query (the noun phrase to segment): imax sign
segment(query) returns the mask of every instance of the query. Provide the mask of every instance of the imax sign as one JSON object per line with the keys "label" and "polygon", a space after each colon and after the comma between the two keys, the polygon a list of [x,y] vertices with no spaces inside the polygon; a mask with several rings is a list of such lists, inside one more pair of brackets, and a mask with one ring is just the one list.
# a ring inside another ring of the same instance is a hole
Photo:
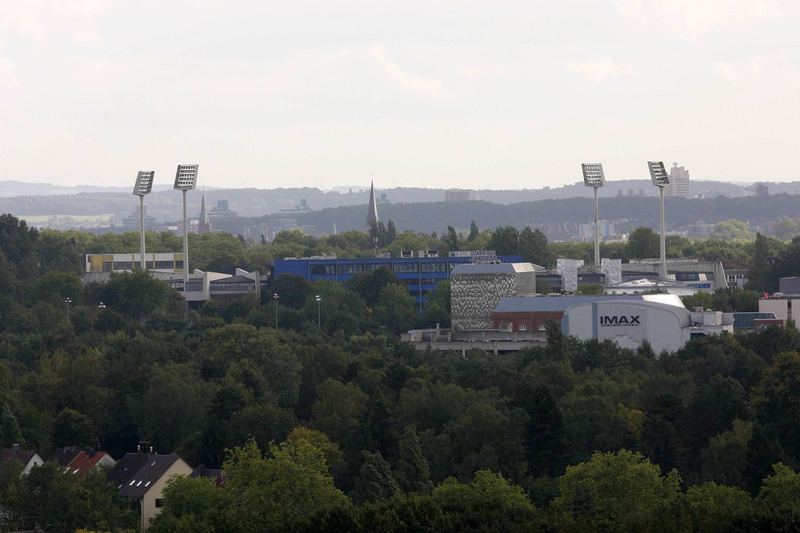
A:
{"label": "imax sign", "polygon": [[640,319],[640,315],[612,315],[610,316],[600,316],[600,325],[606,327],[624,327],[637,326],[641,325]]}

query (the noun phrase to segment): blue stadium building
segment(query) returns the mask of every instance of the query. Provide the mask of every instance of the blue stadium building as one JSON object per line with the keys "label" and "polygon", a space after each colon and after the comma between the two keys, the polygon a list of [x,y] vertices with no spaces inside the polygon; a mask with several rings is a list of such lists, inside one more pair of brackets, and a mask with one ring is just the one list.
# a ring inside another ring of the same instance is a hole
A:
{"label": "blue stadium building", "polygon": [[[486,260],[487,257],[494,258],[493,253],[484,251],[472,252],[453,252],[448,256],[439,257],[437,250],[427,250],[419,252],[402,252],[400,257],[381,257],[362,259],[340,259],[335,256],[319,256],[304,258],[294,258],[278,259],[274,261],[272,273],[273,280],[283,275],[291,275],[303,277],[310,282],[329,281],[344,283],[359,273],[368,273],[383,267],[391,271],[405,285],[417,304],[418,310],[421,314],[428,294],[442,282],[450,279],[450,273],[454,265]],[[496,260],[506,263],[522,262],[522,257],[516,256],[496,256]]]}

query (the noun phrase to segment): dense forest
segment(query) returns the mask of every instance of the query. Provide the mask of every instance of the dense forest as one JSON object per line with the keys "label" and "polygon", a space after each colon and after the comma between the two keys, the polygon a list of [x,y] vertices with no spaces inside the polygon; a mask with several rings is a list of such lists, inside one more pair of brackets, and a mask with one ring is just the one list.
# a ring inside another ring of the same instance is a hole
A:
{"label": "dense forest", "polygon": [[[0,222],[0,448],[18,443],[47,456],[62,445],[97,447],[119,457],[145,440],[161,453],[177,453],[190,464],[224,468],[226,479],[222,488],[205,478],[179,478],[169,484],[153,531],[796,531],[800,525],[800,334],[793,325],[746,334],[694,339],[678,352],[657,354],[645,346],[634,353],[609,342],[580,342],[550,327],[546,345],[512,355],[426,353],[399,342],[398,332],[449,311],[446,286],[433,297],[423,317],[416,316],[412,300],[386,270],[359,277],[346,287],[325,283],[310,285],[296,279],[275,280],[281,304],[246,299],[225,304],[212,301],[186,313],[180,295],[145,273],[117,274],[105,285],[81,285],[82,253],[136,250],[136,236],[38,232],[6,214]],[[440,236],[400,233],[391,224],[368,235],[352,232],[320,239],[287,232],[271,243],[252,244],[227,234],[194,236],[192,242],[197,267],[227,271],[234,265],[267,271],[272,258],[327,252],[368,255],[378,239],[381,249],[447,249],[492,248],[546,264],[558,255],[586,256],[587,246],[549,244],[538,231],[508,228]],[[73,477],[48,464],[21,478],[16,465],[0,465],[0,523],[11,530],[35,523],[50,531],[136,529],[135,511],[99,473]],[[769,289],[779,275],[798,274],[800,239],[788,243],[759,236],[752,243],[670,240],[671,254],[724,259],[750,269],[754,290]],[[647,256],[653,243],[652,231],[639,229],[627,244],[605,249],[621,257]],[[731,308],[752,305],[751,292],[707,296]],[[174,236],[150,234],[150,250],[181,248]]]}

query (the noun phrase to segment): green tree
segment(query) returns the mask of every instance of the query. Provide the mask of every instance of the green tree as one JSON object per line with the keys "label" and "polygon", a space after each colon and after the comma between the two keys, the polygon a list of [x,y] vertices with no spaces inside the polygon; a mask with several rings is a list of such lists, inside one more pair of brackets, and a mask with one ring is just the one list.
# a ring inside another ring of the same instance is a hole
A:
{"label": "green tree", "polygon": [[548,245],[548,241],[545,235],[540,229],[532,230],[527,225],[519,235],[519,245],[518,250],[524,261],[528,261],[543,266],[549,265],[551,261]]}
{"label": "green tree", "polygon": [[626,254],[632,258],[651,258],[659,256],[660,242],[659,236],[651,228],[643,227],[639,227],[628,236],[628,240]]}
{"label": "green tree", "polygon": [[94,425],[91,419],[82,413],[76,410],[68,408],[64,408],[58,415],[54,421],[52,437],[53,444],[58,447],[69,446],[73,446],[87,447],[96,443],[96,435]]}
{"label": "green tree", "polygon": [[178,476],[170,479],[165,486],[163,492],[163,507],[151,525],[149,531],[156,533],[179,532],[210,532],[226,530],[225,515],[230,502],[228,492],[217,486],[215,480],[203,477],[190,477]]}
{"label": "green tree", "polygon": [[227,475],[224,489],[228,494],[231,502],[225,513],[225,518],[231,530],[246,531],[285,531],[307,522],[315,514],[348,507],[350,503],[348,497],[335,487],[323,452],[307,440],[301,439],[296,442],[270,446],[270,459],[264,459],[258,447],[251,441],[243,447],[233,449],[223,468]]}
{"label": "green tree", "polygon": [[716,224],[710,236],[713,239],[717,239],[725,241],[730,241],[739,240],[750,241],[754,240],[755,236],[754,232],[750,229],[747,223],[736,219],[729,219]]}
{"label": "green tree", "polygon": [[480,235],[480,231],[478,226],[474,220],[470,224],[470,230],[467,239],[468,242],[472,242],[476,240]]}
{"label": "green tree", "polygon": [[369,273],[360,273],[353,276],[347,285],[361,297],[368,306],[372,307],[377,303],[382,291],[386,286],[394,284],[400,284],[399,279],[387,268],[381,267]]}
{"label": "green tree", "polygon": [[590,461],[567,467],[565,474],[559,478],[559,495],[553,502],[553,508],[566,517],[568,527],[575,530],[612,531],[657,531],[674,530],[676,526],[676,508],[680,500],[680,478],[674,470],[666,476],[662,476],[660,469],[638,453],[621,450],[616,452],[594,454]]}
{"label": "green tree", "polygon": [[489,245],[491,249],[495,250],[498,255],[514,255],[519,253],[519,231],[514,226],[502,226],[495,229],[492,233]]}
{"label": "green tree", "polygon": [[694,531],[711,533],[716,532],[723,533],[736,530],[737,523],[752,511],[752,500],[749,494],[742,489],[723,485],[719,485],[713,482],[708,482],[701,485],[690,487],[687,491],[684,498],[689,515],[692,521]]}
{"label": "green tree", "polygon": [[354,436],[366,411],[368,396],[354,385],[345,383],[329,378],[317,387],[317,399],[312,408],[312,425],[326,434],[334,441],[341,444],[349,443]]}
{"label": "green tree", "polygon": [[760,383],[754,399],[755,408],[758,419],[764,427],[769,437],[781,445],[783,449],[794,457],[800,457],[800,354],[795,352],[778,354]]}
{"label": "green tree", "polygon": [[414,426],[409,426],[404,431],[399,440],[399,458],[395,472],[395,477],[403,490],[409,492],[429,493],[433,487],[430,477],[430,470],[427,460],[423,454],[420,442]]}
{"label": "green tree", "polygon": [[364,459],[357,480],[357,493],[361,501],[372,502],[378,502],[387,500],[401,493],[400,487],[392,475],[390,465],[383,458],[380,451],[373,453],[366,451],[361,451]]}
{"label": "green tree", "polygon": [[273,291],[279,295],[281,304],[295,309],[299,309],[303,307],[311,293],[312,289],[311,285],[304,277],[284,274],[276,278],[273,287]]}
{"label": "green tree", "polygon": [[397,230],[394,221],[389,220],[387,227],[387,245],[393,243],[397,238]]}
{"label": "green tree", "polygon": [[405,287],[399,284],[391,284],[386,286],[382,289],[377,303],[375,306],[375,317],[380,325],[384,325],[391,331],[396,334],[409,330],[416,324],[418,317],[416,312],[414,299],[409,294]]}
{"label": "green tree", "polygon": [[470,483],[464,484],[451,477],[435,488],[432,494],[433,500],[443,512],[445,524],[443,531],[453,532],[526,531],[541,531],[541,519],[536,509],[520,486],[514,485],[497,473],[485,470],[478,470]]}

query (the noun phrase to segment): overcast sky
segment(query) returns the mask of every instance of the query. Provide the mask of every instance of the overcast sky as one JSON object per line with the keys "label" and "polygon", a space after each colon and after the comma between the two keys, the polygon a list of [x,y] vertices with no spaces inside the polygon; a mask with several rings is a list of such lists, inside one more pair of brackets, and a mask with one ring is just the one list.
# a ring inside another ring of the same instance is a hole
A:
{"label": "overcast sky", "polygon": [[156,169],[157,182],[171,182],[177,162],[200,163],[200,185],[238,187],[336,186],[366,184],[374,174],[376,187],[408,186],[509,188],[555,186],[580,180],[580,161],[602,161],[608,179],[645,178],[647,158],[686,164],[693,178],[739,181],[800,179],[795,161],[800,149],[800,0],[688,0],[366,1],[52,0],[0,0],[0,178],[71,184],[131,185],[138,169]]}

